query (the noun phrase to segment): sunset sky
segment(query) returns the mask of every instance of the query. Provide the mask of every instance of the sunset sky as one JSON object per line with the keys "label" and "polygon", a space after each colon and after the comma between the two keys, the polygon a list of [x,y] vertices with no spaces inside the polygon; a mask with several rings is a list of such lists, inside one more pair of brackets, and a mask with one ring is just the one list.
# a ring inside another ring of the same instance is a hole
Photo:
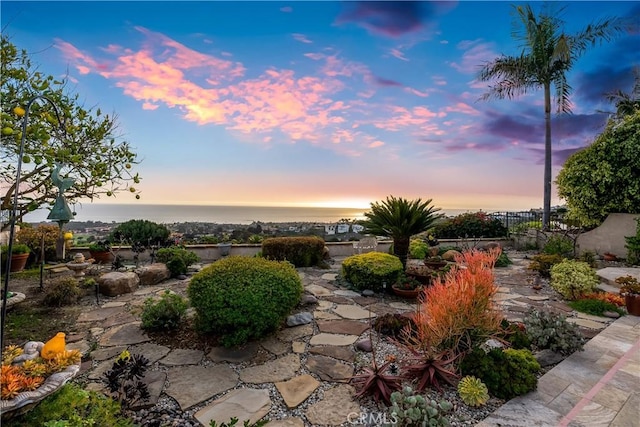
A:
{"label": "sunset sky", "polygon": [[[474,1],[446,2],[247,2],[243,1],[173,2],[18,2],[2,0],[2,28],[14,44],[29,51],[44,73],[67,77],[86,106],[96,106],[119,115],[120,131],[140,155],[141,203],[287,206],[291,205],[364,207],[387,196],[432,198],[436,206],[453,209],[525,209],[542,207],[544,122],[541,90],[516,100],[478,101],[487,86],[475,80],[479,66],[501,54],[518,55],[521,47],[511,37],[511,3]],[[573,114],[553,117],[554,177],[569,154],[591,142],[602,131],[609,106],[602,94],[619,89],[629,93],[633,83],[632,67],[640,63],[640,35],[636,32],[591,50],[578,61],[571,75]],[[637,16],[640,10],[637,2],[565,2],[566,31],[572,33],[602,18]],[[129,193],[98,202],[134,203]]]}

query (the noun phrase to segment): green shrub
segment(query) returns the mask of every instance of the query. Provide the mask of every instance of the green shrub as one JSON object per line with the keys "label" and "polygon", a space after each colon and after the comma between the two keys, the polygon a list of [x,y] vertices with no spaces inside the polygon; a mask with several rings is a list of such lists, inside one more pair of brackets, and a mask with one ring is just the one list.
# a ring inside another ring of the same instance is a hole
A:
{"label": "green shrub", "polygon": [[596,268],[597,266],[596,260],[595,253],[590,251],[584,251],[577,259],[586,263],[592,268]]}
{"label": "green shrub", "polygon": [[262,243],[262,253],[265,258],[278,261],[289,261],[296,267],[308,267],[318,264],[323,258],[325,243],[323,239],[315,237],[278,237],[265,239]]}
{"label": "green shrub", "polygon": [[45,293],[43,301],[46,306],[59,306],[76,304],[80,298],[85,292],[80,288],[78,280],[72,277],[65,277],[57,279],[47,286],[45,288]]}
{"label": "green shrub", "polygon": [[448,218],[436,224],[434,228],[435,235],[440,239],[477,238],[483,237],[488,238],[503,237],[508,235],[508,231],[499,219],[493,218],[482,212],[476,212],[474,213],[464,213],[452,218]]}
{"label": "green shrub", "polygon": [[512,264],[514,264],[513,263],[506,253],[503,251],[501,251],[500,255],[496,261],[494,266],[497,267],[506,267]]}
{"label": "green shrub", "polygon": [[383,290],[383,283],[386,283],[388,290],[390,290],[392,284],[395,283],[403,272],[403,267],[399,258],[393,255],[380,252],[370,252],[368,253],[355,255],[345,259],[342,264],[342,273],[345,279],[357,289],[361,290],[368,289],[378,292]]}
{"label": "green shrub", "polygon": [[172,277],[175,277],[182,274],[186,274],[187,270],[187,267],[199,261],[197,254],[182,247],[175,246],[173,247],[158,249],[156,257],[157,261],[166,264],[171,273]]}
{"label": "green shrub", "polygon": [[569,302],[568,305],[575,310],[580,312],[597,316],[603,316],[604,311],[615,312],[621,315],[625,315],[625,312],[612,303],[601,300],[593,299],[580,299],[578,300]]}
{"label": "green shrub", "polygon": [[533,346],[539,350],[548,349],[568,355],[576,351],[582,350],[585,340],[578,329],[577,325],[567,322],[564,316],[551,312],[535,310],[530,310],[523,320],[526,328],[527,334],[531,340]]}
{"label": "green shrub", "polygon": [[163,246],[165,245],[170,234],[169,229],[164,225],[158,224],[154,222],[146,220],[130,220],[120,224],[111,232],[108,240],[112,242],[124,242],[130,244],[135,252],[139,252],[152,245]]}
{"label": "green shrub", "polygon": [[163,294],[160,299],[156,301],[152,298],[147,298],[144,303],[143,310],[141,317],[143,329],[154,330],[174,329],[178,327],[186,312],[187,306],[187,302],[180,296],[167,290]]}
{"label": "green shrub", "polygon": [[535,255],[532,259],[532,261],[528,267],[528,269],[538,272],[541,276],[545,277],[549,277],[551,268],[558,263],[562,262],[563,258],[562,256],[556,254],[554,255],[541,254]]}
{"label": "green shrub", "polygon": [[516,322],[510,322],[504,318],[501,322],[501,327],[497,337],[508,342],[510,347],[516,349],[531,349],[531,340],[527,334],[524,324]]}
{"label": "green shrub", "polygon": [[551,235],[547,240],[543,247],[542,252],[548,255],[560,255],[564,257],[568,257],[572,255],[574,251],[574,245],[573,241],[569,238],[561,235]]}
{"label": "green shrub", "polygon": [[640,265],[640,217],[637,217],[635,220],[637,224],[636,227],[636,234],[631,236],[625,236],[625,240],[626,242],[625,247],[627,250],[627,263],[634,265]]}
{"label": "green shrub", "polygon": [[483,381],[491,394],[499,398],[507,400],[536,389],[537,385],[536,373],[540,370],[540,366],[530,351],[525,349],[518,350],[514,349],[493,349],[487,353],[479,348],[475,348],[472,352],[468,353],[461,362],[460,369],[463,375],[475,376]]}
{"label": "green shrub", "polygon": [[41,224],[35,227],[28,225],[21,225],[20,229],[16,234],[16,240],[27,245],[35,256],[37,262],[41,261],[40,257],[41,253],[40,248],[44,236],[45,260],[56,260],[56,243],[60,233],[60,229],[58,225],[54,224]]}
{"label": "green shrub", "polygon": [[83,390],[79,385],[68,383],[58,391],[47,397],[35,407],[24,415],[2,422],[2,426],[13,427],[25,427],[60,426],[79,427],[83,426],[102,427],[133,427],[133,422],[122,415],[120,405],[114,400],[96,392]]}
{"label": "green shrub", "polygon": [[540,221],[525,221],[510,227],[510,233],[523,233],[531,229],[541,230],[542,228],[542,222]]}
{"label": "green shrub", "polygon": [[551,286],[565,298],[571,300],[577,299],[587,293],[594,291],[598,284],[599,280],[594,269],[593,269],[585,262],[573,260],[565,260],[553,266],[550,271],[551,279]]}
{"label": "green shrub", "polygon": [[429,251],[429,245],[425,242],[420,239],[411,239],[410,243],[409,252],[409,257],[412,259],[424,259],[427,255]]}
{"label": "green shrub", "polygon": [[223,345],[228,346],[239,345],[253,338],[260,338],[278,327],[299,301],[303,290],[301,279],[293,266],[287,262],[269,260],[262,258],[232,256],[215,262],[194,275],[187,289],[190,301],[196,312],[196,323],[199,329],[204,332],[214,331],[221,335]]}

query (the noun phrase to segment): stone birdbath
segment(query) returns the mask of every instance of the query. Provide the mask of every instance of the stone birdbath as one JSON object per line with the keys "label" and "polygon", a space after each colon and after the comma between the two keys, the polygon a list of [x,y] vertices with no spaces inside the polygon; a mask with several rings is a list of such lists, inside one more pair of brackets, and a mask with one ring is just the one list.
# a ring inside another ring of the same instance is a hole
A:
{"label": "stone birdbath", "polygon": [[92,263],[85,261],[85,256],[81,253],[76,253],[72,261],[65,264],[67,268],[68,268],[74,272],[74,278],[83,278],[85,275],[85,271]]}

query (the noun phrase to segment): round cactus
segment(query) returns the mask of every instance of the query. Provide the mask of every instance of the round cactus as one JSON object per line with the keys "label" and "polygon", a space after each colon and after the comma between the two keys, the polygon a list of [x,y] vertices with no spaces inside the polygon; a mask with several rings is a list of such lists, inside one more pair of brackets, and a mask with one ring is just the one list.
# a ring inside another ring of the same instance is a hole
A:
{"label": "round cactus", "polygon": [[470,406],[482,406],[488,401],[489,397],[488,390],[485,384],[479,379],[473,376],[466,376],[460,380],[457,390],[464,403]]}

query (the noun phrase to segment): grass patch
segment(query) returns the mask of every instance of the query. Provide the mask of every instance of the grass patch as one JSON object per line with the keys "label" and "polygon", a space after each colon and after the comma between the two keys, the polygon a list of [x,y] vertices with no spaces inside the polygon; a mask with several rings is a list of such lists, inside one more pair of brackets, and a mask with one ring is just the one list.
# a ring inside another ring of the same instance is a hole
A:
{"label": "grass patch", "polygon": [[616,312],[622,316],[626,313],[614,304],[600,300],[592,299],[579,299],[581,300],[572,301],[568,302],[568,305],[575,310],[584,313],[597,316],[603,316],[604,311]]}
{"label": "grass patch", "polygon": [[58,309],[33,305],[28,305],[27,301],[16,306],[7,312],[5,328],[5,338],[8,344],[22,345],[28,341],[38,341],[45,342],[52,337],[58,332],[63,332],[68,333],[70,328],[74,323],[80,311],[80,306]]}
{"label": "grass patch", "polygon": [[[14,272],[10,273],[10,278],[21,279],[34,279],[39,278],[40,272],[39,266],[34,268],[26,269],[18,272]],[[3,279],[5,275],[3,271],[2,277]]]}

